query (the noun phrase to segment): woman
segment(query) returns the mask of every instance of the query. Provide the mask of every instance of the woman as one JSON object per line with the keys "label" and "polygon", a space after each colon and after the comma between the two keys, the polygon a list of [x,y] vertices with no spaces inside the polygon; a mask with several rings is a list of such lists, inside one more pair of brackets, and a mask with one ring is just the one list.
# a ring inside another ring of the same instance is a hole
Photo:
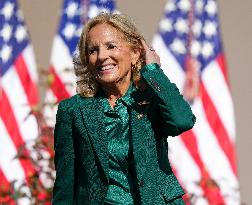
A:
{"label": "woman", "polygon": [[176,86],[169,81],[160,68],[159,57],[152,48],[147,46],[142,36],[131,21],[122,14],[107,14],[103,13],[92,19],[87,23],[82,33],[79,44],[79,53],[74,64],[77,78],[77,95],[60,103],[58,109],[55,130],[55,153],[56,179],[54,187],[53,205],[72,204],[91,205],[112,204],[140,204],[144,205],[183,204],[182,197],[183,191],[172,172],[168,159],[168,151],[167,136],[176,136],[187,130],[192,128],[195,122],[195,118],[191,111],[190,107],[180,94]]}

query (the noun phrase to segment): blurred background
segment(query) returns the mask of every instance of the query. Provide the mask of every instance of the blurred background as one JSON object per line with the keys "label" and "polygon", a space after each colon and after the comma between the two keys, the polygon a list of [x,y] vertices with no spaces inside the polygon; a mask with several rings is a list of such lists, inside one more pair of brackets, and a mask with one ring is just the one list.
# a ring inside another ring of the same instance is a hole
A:
{"label": "blurred background", "polygon": [[[251,175],[252,171],[251,153],[252,139],[252,132],[251,128],[252,112],[250,107],[252,104],[252,86],[251,82],[252,70],[249,65],[250,65],[252,45],[251,34],[252,36],[252,1],[248,0],[239,1],[231,0],[227,1],[219,0],[219,16],[221,24],[221,30],[224,52],[227,61],[228,75],[231,86],[231,92],[233,97],[235,113],[236,131],[237,134],[236,147],[238,158],[238,172],[240,184],[241,198],[247,205],[252,204],[251,189],[252,179]],[[59,20],[60,10],[62,7],[62,0],[20,0],[20,6],[24,15],[30,35],[31,41],[34,48],[37,63],[40,69],[49,67],[50,63],[52,45],[54,36],[57,31]],[[135,1],[133,0],[117,0],[117,9],[121,12],[131,16],[148,41],[152,42],[154,35],[158,30],[158,26],[163,14],[167,0],[157,0],[153,1],[139,0]],[[217,171],[222,172],[222,170]]]}

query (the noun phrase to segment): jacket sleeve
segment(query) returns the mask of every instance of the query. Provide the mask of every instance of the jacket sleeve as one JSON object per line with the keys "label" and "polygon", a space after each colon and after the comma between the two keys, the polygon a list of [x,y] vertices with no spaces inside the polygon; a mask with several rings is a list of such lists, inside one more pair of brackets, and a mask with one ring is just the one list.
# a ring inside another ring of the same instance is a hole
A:
{"label": "jacket sleeve", "polygon": [[56,123],[54,133],[54,141],[55,157],[56,179],[54,184],[53,193],[53,198],[52,205],[69,205],[73,204],[74,186],[74,157],[75,159],[74,152],[73,144],[72,127],[72,114],[67,110],[63,104],[64,102],[59,104],[59,105],[56,117]]}
{"label": "jacket sleeve", "polygon": [[150,91],[154,97],[154,103],[156,103],[158,107],[158,111],[160,112],[161,119],[161,128],[163,132],[167,135],[174,136],[181,134],[183,132],[188,130],[192,128],[196,120],[196,118],[192,112],[189,104],[185,101],[183,97],[174,83],[171,83],[167,76],[163,72],[158,64],[148,64],[141,69],[141,75],[143,80],[147,85]]}

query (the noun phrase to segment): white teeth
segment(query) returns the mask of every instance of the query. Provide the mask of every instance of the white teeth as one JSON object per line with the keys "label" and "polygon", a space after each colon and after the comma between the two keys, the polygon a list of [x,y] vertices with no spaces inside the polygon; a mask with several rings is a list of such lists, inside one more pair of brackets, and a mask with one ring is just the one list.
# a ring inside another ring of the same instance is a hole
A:
{"label": "white teeth", "polygon": [[106,66],[100,67],[100,70],[104,71],[105,70],[113,69],[115,67],[112,65],[108,65]]}

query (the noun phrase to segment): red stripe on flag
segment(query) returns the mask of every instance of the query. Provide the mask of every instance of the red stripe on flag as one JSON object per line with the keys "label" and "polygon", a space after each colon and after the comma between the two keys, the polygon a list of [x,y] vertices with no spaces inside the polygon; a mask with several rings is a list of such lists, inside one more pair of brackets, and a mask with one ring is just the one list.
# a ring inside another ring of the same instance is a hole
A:
{"label": "red stripe on flag", "polygon": [[218,63],[222,73],[223,73],[224,79],[225,79],[225,83],[229,86],[230,86],[228,79],[228,72],[226,68],[226,62],[225,58],[223,54],[219,54],[221,55],[217,56],[216,61]]}
{"label": "red stripe on flag", "polygon": [[18,150],[22,151],[23,157],[19,158],[19,160],[22,166],[25,173],[26,178],[28,178],[34,174],[35,170],[30,160],[29,159],[29,152],[24,146],[23,148],[25,149],[21,150],[20,149],[24,144],[16,119],[12,109],[5,92],[6,91],[2,90],[2,95],[0,99],[0,108],[1,106],[0,112],[0,116],[8,132],[11,139],[17,150]]}
{"label": "red stripe on flag", "polygon": [[31,106],[37,105],[39,98],[38,90],[36,85],[31,78],[31,77],[27,68],[27,66],[22,56],[23,55],[19,55],[14,64],[15,68],[17,72],[21,82],[24,89],[30,105]]}
{"label": "red stripe on flag", "polygon": [[50,74],[52,78],[50,84],[50,86],[53,92],[56,97],[58,102],[65,99],[70,97],[70,95],[66,89],[65,85],[64,84],[56,73],[54,68],[52,65],[49,69]]}
{"label": "red stripe on flag", "polygon": [[10,195],[12,192],[12,190],[10,184],[6,178],[5,177],[1,169],[0,170],[0,204],[6,204],[13,205],[15,204],[14,200],[10,197]]}
{"label": "red stripe on flag", "polygon": [[237,176],[236,156],[234,146],[230,139],[230,138],[219,116],[217,111],[208,94],[203,84],[204,83],[201,83],[200,88],[200,95],[202,99],[203,106],[205,111],[208,122],[212,129],[217,139],[229,162],[234,174]]}
{"label": "red stripe on flag", "polygon": [[[190,153],[192,157],[198,166],[200,170],[201,174],[201,178],[200,185],[201,186],[204,193],[204,197],[208,200],[209,204],[219,205],[223,205],[225,204],[224,199],[221,194],[219,188],[216,183],[215,185],[213,182],[205,166],[204,165],[202,160],[198,151],[198,146],[197,142],[196,137],[192,131],[186,131],[188,132],[184,132],[181,136],[181,138],[184,144]],[[210,185],[211,181],[214,184]]]}

